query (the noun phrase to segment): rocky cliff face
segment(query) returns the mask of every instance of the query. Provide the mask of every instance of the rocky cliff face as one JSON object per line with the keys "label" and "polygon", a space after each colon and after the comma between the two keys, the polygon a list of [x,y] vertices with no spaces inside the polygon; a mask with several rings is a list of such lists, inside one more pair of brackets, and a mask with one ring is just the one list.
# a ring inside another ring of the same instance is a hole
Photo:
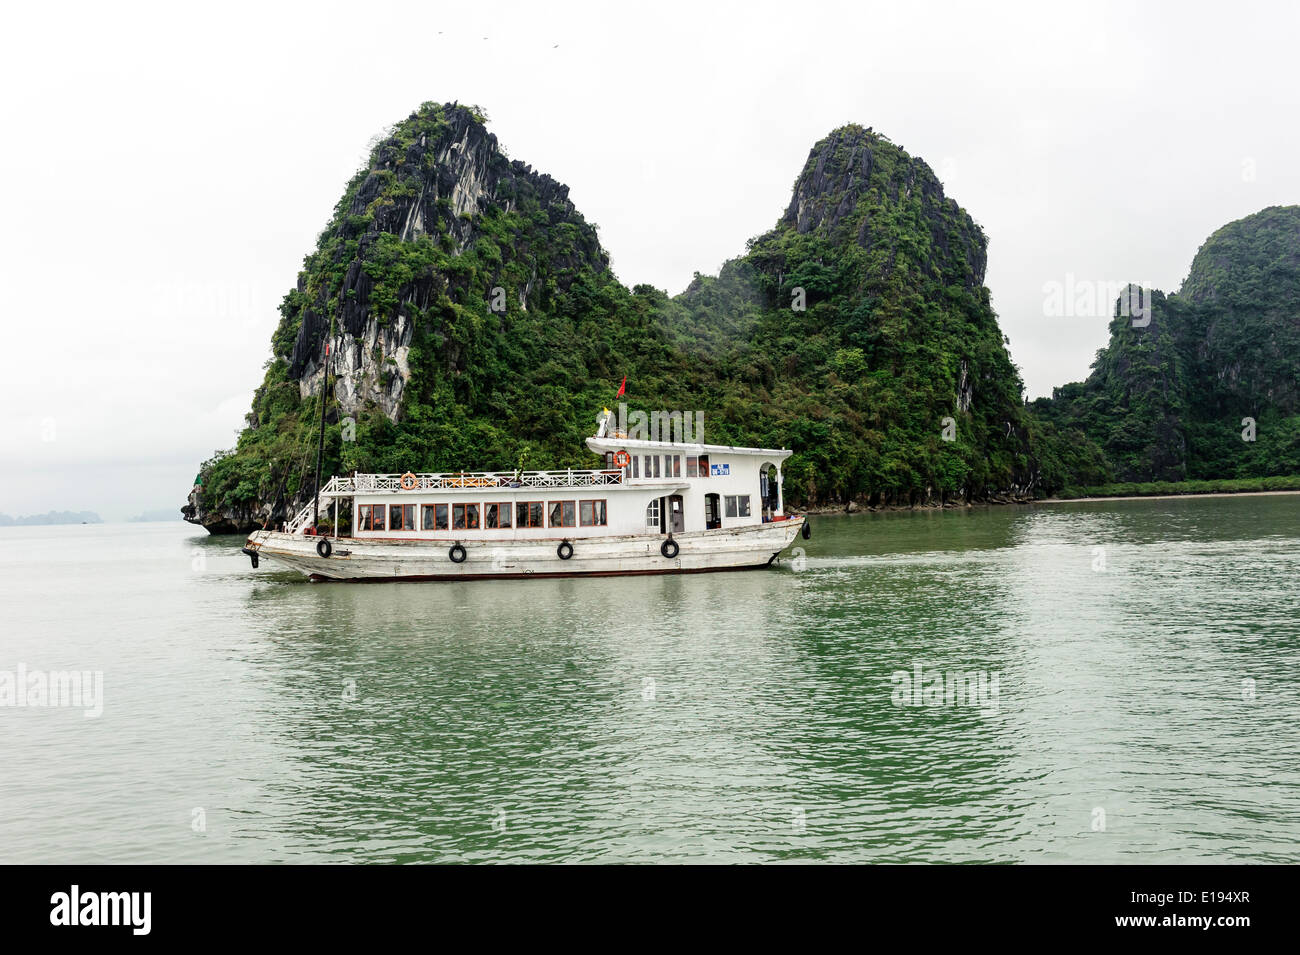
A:
{"label": "rocky cliff face", "polygon": [[755,368],[768,392],[784,386],[822,399],[822,408],[773,413],[773,440],[798,439],[807,453],[787,468],[824,498],[887,504],[927,503],[1034,494],[1040,484],[1021,399],[1022,387],[983,286],[988,240],[970,216],[948,197],[930,167],[878,132],[850,124],[816,143],[794,184],[791,202],[773,230],[752,240],[745,255],[726,264],[717,280],[699,277],[683,296],[682,337],[746,357],[737,372]]}
{"label": "rocky cliff face", "polygon": [[1300,206],[1269,208],[1219,229],[1202,245],[1178,294],[1152,293],[1150,323],[1142,327],[1126,317],[1112,321],[1110,342],[1099,354],[1087,381],[1056,389],[1052,399],[1036,402],[1037,414],[1082,428],[1102,446],[1119,479],[1129,481],[1259,477],[1300,473]]}
{"label": "rocky cliff face", "polygon": [[[386,237],[411,246],[427,240],[453,259],[462,255],[483,236],[485,219],[494,214],[508,215],[529,200],[546,211],[548,224],[568,220],[583,233],[570,262],[555,263],[528,246],[515,250],[515,264],[527,277],[509,290],[524,310],[536,289],[540,270],[549,266],[560,286],[575,267],[606,270],[609,260],[568,199],[568,187],[518,161],[509,161],[473,109],[452,106],[415,113],[376,149],[370,167],[340,203],[323,249],[300,275],[293,304],[285,309],[282,332],[297,331],[288,358],[288,376],[298,381],[302,397],[319,394],[325,371],[324,345],[332,316],[336,327],[330,350],[330,376],[337,379],[336,395],[341,413],[351,415],[370,403],[395,422],[400,418],[403,394],[411,375],[410,352],[415,320],[443,297],[458,298],[466,289],[454,273],[432,270],[416,272],[396,290],[397,302],[379,300],[379,275],[395,256]],[[343,269],[341,283],[318,281],[322,268]],[[452,347],[446,359],[453,368],[463,357]]]}
{"label": "rocky cliff face", "polygon": [[927,240],[926,265],[945,276],[959,278],[968,291],[983,285],[987,260],[987,239],[971,217],[945,193],[933,170],[920,158],[909,156],[884,136],[854,125],[838,129],[815,147],[794,186],[792,198],[779,226],[794,229],[798,234],[823,233],[839,244],[854,244],[866,250],[886,244],[890,268],[907,249],[897,239],[915,240],[916,234],[901,235],[879,216],[906,215]]}
{"label": "rocky cliff face", "polygon": [[[306,432],[329,371],[329,417],[336,438],[341,426],[377,414],[396,424],[424,395],[408,400],[413,373],[430,381],[465,374],[483,317],[498,325],[532,308],[545,312],[581,276],[608,275],[608,259],[594,232],[568,200],[568,187],[506,156],[474,107],[426,104],[397,126],[375,146],[368,165],[351,180],[314,252],[306,258],[295,287],[285,296],[266,380],[256,394],[239,451],[204,464],[206,482],[194,488],[183,514],[214,532],[244,531],[284,517],[308,498]],[[292,432],[296,447],[265,447]],[[330,463],[336,468],[343,463],[335,452]]]}
{"label": "rocky cliff face", "polygon": [[1269,208],[1219,229],[1206,241],[1196,255],[1178,296],[1195,308],[1194,341],[1189,342],[1189,352],[1199,372],[1213,381],[1214,403],[1224,410],[1274,408],[1287,414],[1300,413],[1300,206]]}
{"label": "rocky cliff face", "polygon": [[268,523],[274,518],[283,519],[284,509],[273,515],[269,504],[262,502],[250,502],[245,504],[212,506],[204,501],[203,486],[197,483],[191,490],[181,511],[183,518],[188,522],[201,525],[211,534],[234,534],[247,533]]}

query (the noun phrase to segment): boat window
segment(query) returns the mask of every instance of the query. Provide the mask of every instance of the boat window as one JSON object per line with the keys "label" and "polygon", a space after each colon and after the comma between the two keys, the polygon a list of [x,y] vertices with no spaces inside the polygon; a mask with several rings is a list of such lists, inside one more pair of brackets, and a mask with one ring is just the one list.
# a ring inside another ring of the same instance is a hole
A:
{"label": "boat window", "polygon": [[421,506],[421,528],[425,531],[431,531],[435,529],[435,506],[430,504],[425,504]]}
{"label": "boat window", "polygon": [[544,508],[542,502],[518,502],[516,510],[516,526],[520,528],[535,527],[544,527]]}
{"label": "boat window", "polygon": [[571,527],[576,526],[576,506],[574,501],[553,501],[550,506],[550,527]]}
{"label": "boat window", "polygon": [[415,530],[415,505],[409,504],[407,505],[391,505],[389,509],[389,530],[395,531],[402,530]]}
{"label": "boat window", "polygon": [[445,504],[435,505],[435,530],[449,530],[449,505]]}
{"label": "boat window", "polygon": [[631,458],[631,477],[636,478],[640,477],[639,470],[640,456],[634,455]]}
{"label": "boat window", "polygon": [[494,503],[488,503],[484,505],[484,527],[487,529],[497,529],[499,525],[498,519],[499,505]]}
{"label": "boat window", "polygon": [[724,497],[724,512],[726,517],[749,517],[751,514],[751,499],[749,495],[729,495]]}
{"label": "boat window", "polygon": [[474,530],[479,529],[479,506],[476,502],[471,504],[456,504],[452,505],[453,528],[459,530]]}
{"label": "boat window", "polygon": [[686,456],[686,477],[696,477],[698,473],[698,460],[697,456],[691,455]]}
{"label": "boat window", "polygon": [[580,502],[580,522],[582,526],[607,526],[606,500],[585,500]]}
{"label": "boat window", "polygon": [[502,528],[511,528],[511,503],[503,503],[499,505],[499,526]]}
{"label": "boat window", "polygon": [[648,529],[658,530],[660,526],[659,500],[655,499],[648,504],[646,511],[646,525]]}
{"label": "boat window", "polygon": [[360,524],[362,530],[376,530],[381,531],[385,530],[385,505],[360,505]]}
{"label": "boat window", "polygon": [[698,463],[699,473],[699,477],[709,477],[709,460],[708,455],[700,455]]}

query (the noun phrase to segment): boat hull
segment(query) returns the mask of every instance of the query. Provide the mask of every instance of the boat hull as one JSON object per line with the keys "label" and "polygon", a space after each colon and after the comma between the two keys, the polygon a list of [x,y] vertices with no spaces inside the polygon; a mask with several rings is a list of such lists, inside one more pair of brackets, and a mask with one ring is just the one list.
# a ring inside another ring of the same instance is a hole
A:
{"label": "boat hull", "polygon": [[[355,582],[372,581],[421,581],[501,578],[608,576],[707,572],[759,568],[770,565],[801,533],[806,518],[798,517],[764,524],[673,535],[679,549],[675,558],[664,557],[660,549],[666,537],[656,536],[569,538],[573,556],[563,560],[558,553],[560,539],[508,540],[439,539],[433,540],[330,539],[332,554],[322,558],[316,550],[320,538],[260,530],[249,537],[244,551],[298,571],[313,579]],[[464,550],[464,560],[456,564],[448,553],[457,542]]]}

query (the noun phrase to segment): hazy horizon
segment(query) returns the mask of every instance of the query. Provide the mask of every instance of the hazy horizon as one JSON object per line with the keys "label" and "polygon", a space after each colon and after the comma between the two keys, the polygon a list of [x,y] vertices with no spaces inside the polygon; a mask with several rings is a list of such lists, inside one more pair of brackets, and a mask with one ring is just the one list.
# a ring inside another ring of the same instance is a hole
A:
{"label": "hazy horizon", "polygon": [[1291,51],[1300,11],[1279,3],[1240,3],[1227,15],[1211,4],[1098,4],[1066,11],[1027,4],[811,5],[656,5],[652,12],[595,5],[498,4],[489,11],[383,2],[369,6],[231,4],[205,11],[158,4],[13,9],[0,106],[10,198],[0,269],[12,358],[2,387],[7,441],[0,459],[0,512],[16,517],[56,510],[95,511],[108,522],[183,503],[201,461],[233,445],[268,357],[279,304],[373,138],[426,100],[479,104],[506,152],[567,184],[578,210],[597,226],[619,280],[681,292],[696,271],[711,274],[779,219],[812,144],[848,122],[872,127],[927,163],[989,236],[988,288],[1030,399],[1082,378],[1107,336],[1106,314],[1052,314],[1051,286],[1104,288],[1134,281],[1175,292],[1201,243],[1220,226],[1269,206],[1300,203],[1300,100]]}

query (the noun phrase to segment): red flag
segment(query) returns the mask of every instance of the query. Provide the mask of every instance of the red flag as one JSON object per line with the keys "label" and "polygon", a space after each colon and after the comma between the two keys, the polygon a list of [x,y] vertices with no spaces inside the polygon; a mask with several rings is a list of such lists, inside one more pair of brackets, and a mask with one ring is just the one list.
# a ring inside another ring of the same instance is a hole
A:
{"label": "red flag", "polygon": [[625,395],[626,379],[627,381],[626,375],[624,375],[618,391],[615,397],[621,397]]}

